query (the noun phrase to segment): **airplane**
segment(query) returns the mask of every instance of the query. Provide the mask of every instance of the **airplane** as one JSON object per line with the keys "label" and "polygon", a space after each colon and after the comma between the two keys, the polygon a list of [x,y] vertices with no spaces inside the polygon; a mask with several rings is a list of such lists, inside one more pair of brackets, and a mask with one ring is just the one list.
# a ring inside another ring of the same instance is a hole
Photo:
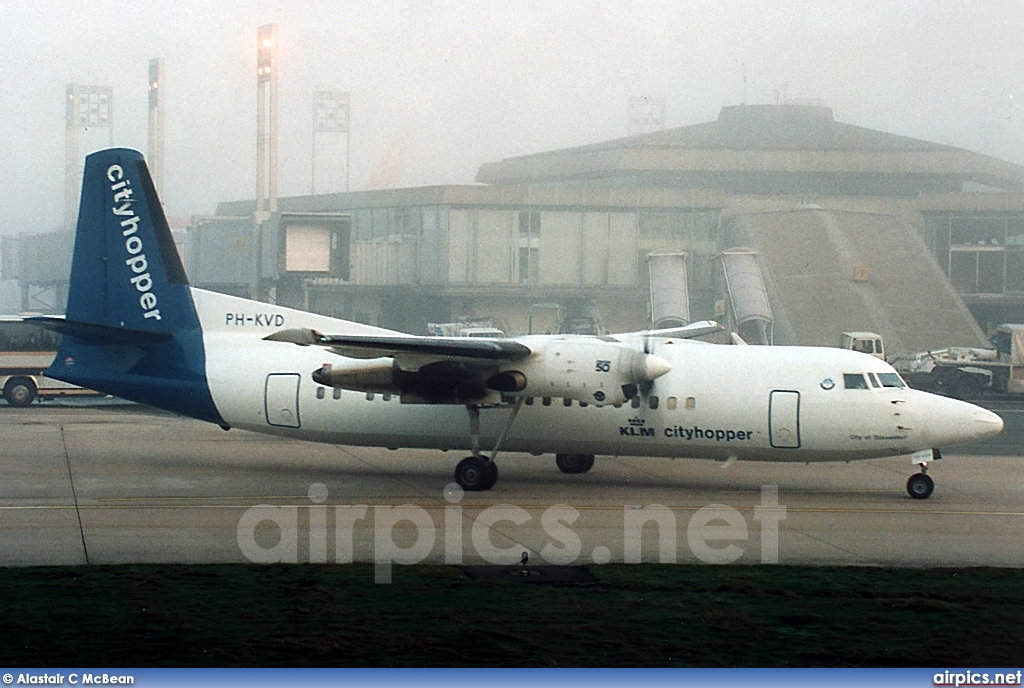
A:
{"label": "airplane", "polygon": [[61,347],[46,376],[221,426],[305,440],[346,445],[470,451],[456,466],[454,479],[465,491],[491,490],[498,481],[498,451],[555,454],[557,468],[572,475],[590,471],[597,455],[795,462],[846,461],[908,455],[921,469],[906,482],[909,495],[920,500],[931,496],[935,485],[926,469],[945,447],[995,436],[1004,428],[1001,417],[976,405],[908,388],[893,368],[874,356],[834,348],[713,344],[693,339],[722,328],[709,321],[680,328],[604,336],[538,335],[503,338],[470,338],[417,336],[190,287],[141,152],[116,148],[93,153],[86,158],[66,314],[25,318],[63,334]]}

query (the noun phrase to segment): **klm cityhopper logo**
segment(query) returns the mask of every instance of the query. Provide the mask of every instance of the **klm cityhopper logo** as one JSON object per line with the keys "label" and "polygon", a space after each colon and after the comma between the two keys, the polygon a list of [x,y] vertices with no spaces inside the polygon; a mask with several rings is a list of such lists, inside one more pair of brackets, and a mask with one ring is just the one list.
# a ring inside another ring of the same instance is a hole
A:
{"label": "klm cityhopper logo", "polygon": [[106,175],[111,184],[110,188],[113,193],[112,214],[118,218],[125,218],[120,220],[127,256],[126,264],[134,275],[129,281],[140,294],[139,303],[145,318],[161,320],[160,312],[157,306],[158,300],[156,294],[152,291],[153,281],[148,269],[148,262],[144,252],[142,239],[137,235],[140,218],[133,210],[133,192],[130,180],[126,178],[122,166],[114,164],[108,168]]}
{"label": "klm cityhopper logo", "polygon": [[620,426],[620,435],[626,436],[655,437],[655,429],[652,427],[646,427],[646,422],[644,418],[635,417],[628,419],[628,426]]}
{"label": "klm cityhopper logo", "polygon": [[653,427],[648,426],[646,420],[640,417],[632,417],[627,419],[628,425],[619,427],[620,436],[641,437],[649,438],[664,435],[663,437],[689,441],[704,440],[718,442],[749,441],[753,440],[754,430],[728,430],[716,428],[709,428],[673,426],[663,428],[660,433]]}

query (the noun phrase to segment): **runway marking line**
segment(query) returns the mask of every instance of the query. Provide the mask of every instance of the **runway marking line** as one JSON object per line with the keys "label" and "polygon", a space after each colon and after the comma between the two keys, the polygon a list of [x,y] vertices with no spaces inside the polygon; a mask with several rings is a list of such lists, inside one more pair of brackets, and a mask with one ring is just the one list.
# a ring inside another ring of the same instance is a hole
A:
{"label": "runway marking line", "polygon": [[[794,513],[914,515],[933,516],[947,515],[972,516],[1024,516],[1024,511],[921,510],[870,508],[837,508],[791,507],[769,508],[749,506],[736,509],[742,512],[764,511]],[[167,509],[249,509],[256,504],[96,504],[92,505],[79,505],[79,509],[100,510]],[[74,505],[0,505],[0,511],[74,509]],[[528,510],[545,510],[555,505],[530,505],[498,503],[486,505],[462,505],[463,509],[482,511],[492,506],[515,506]],[[580,511],[616,511],[629,509],[634,505],[613,506],[599,505],[573,507]],[[373,506],[417,506],[426,510],[444,510],[451,506],[436,504],[378,504]],[[696,511],[709,505],[696,506],[684,505],[665,507],[675,511]],[[358,504],[322,504],[318,506],[354,507]],[[299,504],[287,504],[286,506],[310,506]],[[648,510],[644,508],[635,508],[639,511]],[[173,498],[180,500],[190,498]]]}

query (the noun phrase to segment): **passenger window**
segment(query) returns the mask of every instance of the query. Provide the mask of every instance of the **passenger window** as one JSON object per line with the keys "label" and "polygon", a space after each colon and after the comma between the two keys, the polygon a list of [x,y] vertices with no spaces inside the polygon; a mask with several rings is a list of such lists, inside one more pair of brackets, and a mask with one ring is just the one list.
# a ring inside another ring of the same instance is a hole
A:
{"label": "passenger window", "polygon": [[324,399],[325,395],[325,388],[321,386],[322,387],[317,387],[316,394],[317,399]]}
{"label": "passenger window", "polygon": [[589,407],[587,402],[582,402],[581,400],[580,405],[580,407],[583,408]]}
{"label": "passenger window", "polygon": [[888,388],[904,388],[907,386],[897,373],[879,373],[878,377],[883,387]]}
{"label": "passenger window", "polygon": [[671,410],[675,410],[677,407],[677,398],[673,396],[669,396],[666,401],[666,405],[667,409]]}
{"label": "passenger window", "polygon": [[868,389],[867,382],[863,374],[844,374],[844,384],[846,389]]}
{"label": "passenger window", "polygon": [[525,400],[525,405],[530,406],[534,405],[534,398],[532,397],[527,397]]}
{"label": "passenger window", "polygon": [[366,399],[370,401],[374,400],[374,396],[375,396],[373,392],[367,392],[366,395]]}
{"label": "passenger window", "polygon": [[695,397],[687,397],[685,403],[685,408],[688,410],[693,410],[695,407]]}
{"label": "passenger window", "polygon": [[333,399],[337,400],[341,398],[342,389],[338,388],[334,388],[333,391]]}
{"label": "passenger window", "polygon": [[570,398],[564,398],[563,401],[563,405],[566,407],[570,407],[572,404],[572,399]]}
{"label": "passenger window", "polygon": [[544,397],[542,400],[543,405],[546,406],[551,406],[552,400],[550,397]]}
{"label": "passenger window", "polygon": [[641,400],[639,396],[634,396],[631,400],[631,404],[630,404],[633,409],[639,409],[641,404]]}
{"label": "passenger window", "polygon": [[391,400],[391,394],[383,394],[382,396],[382,400],[386,402]]}
{"label": "passenger window", "polygon": [[652,409],[657,409],[659,405],[659,398],[656,396],[650,396],[648,402],[649,400],[649,407]]}

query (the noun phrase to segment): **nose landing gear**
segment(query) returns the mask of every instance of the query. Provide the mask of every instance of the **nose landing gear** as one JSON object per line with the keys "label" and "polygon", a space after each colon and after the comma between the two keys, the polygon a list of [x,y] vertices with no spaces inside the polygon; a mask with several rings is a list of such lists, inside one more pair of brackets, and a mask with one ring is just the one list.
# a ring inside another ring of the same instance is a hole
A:
{"label": "nose landing gear", "polygon": [[922,472],[911,476],[907,482],[907,490],[910,496],[915,499],[927,499],[932,493],[934,489],[934,482],[926,473]]}
{"label": "nose landing gear", "polygon": [[[915,499],[927,499],[934,492],[934,482],[931,477],[927,474],[928,461],[914,461],[921,466],[921,472],[910,477],[907,482],[907,491],[910,496]],[[942,459],[938,449],[933,449],[931,452],[931,458],[935,460]]]}

